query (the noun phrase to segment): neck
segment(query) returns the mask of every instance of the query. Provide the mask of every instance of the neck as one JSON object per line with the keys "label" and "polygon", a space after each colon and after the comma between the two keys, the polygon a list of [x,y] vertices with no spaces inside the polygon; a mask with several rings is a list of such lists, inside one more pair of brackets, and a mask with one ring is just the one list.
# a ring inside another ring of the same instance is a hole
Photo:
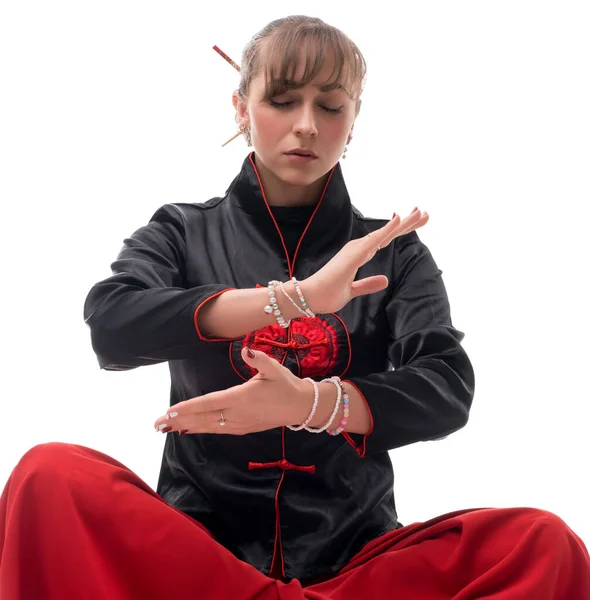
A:
{"label": "neck", "polygon": [[280,179],[271,171],[254,154],[254,161],[260,176],[267,201],[270,206],[309,206],[317,203],[326,183],[328,175],[327,174],[311,184],[304,186],[290,184]]}

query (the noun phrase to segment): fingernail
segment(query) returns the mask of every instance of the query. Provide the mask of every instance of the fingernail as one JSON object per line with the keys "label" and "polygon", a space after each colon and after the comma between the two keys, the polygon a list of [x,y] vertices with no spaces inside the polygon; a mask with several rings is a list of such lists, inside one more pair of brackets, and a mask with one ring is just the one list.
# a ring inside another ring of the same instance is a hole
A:
{"label": "fingernail", "polygon": [[183,430],[178,431],[179,435],[183,435],[187,433],[188,431],[187,429],[183,429]]}
{"label": "fingernail", "polygon": [[397,213],[395,212],[394,211],[392,218],[393,220],[395,218]]}
{"label": "fingernail", "polygon": [[415,207],[412,212],[411,214],[412,214],[418,210],[418,207]]}
{"label": "fingernail", "polygon": [[247,352],[247,355],[251,358],[255,358],[256,354],[248,347],[246,348]]}
{"label": "fingernail", "polygon": [[170,419],[178,416],[178,413],[176,412],[171,412],[167,414],[167,419]]}
{"label": "fingernail", "polygon": [[156,429],[156,431],[162,431],[164,428],[169,427],[167,424],[163,423],[159,425],[158,425]]}
{"label": "fingernail", "polygon": [[162,433],[167,433],[173,429],[174,428],[167,426],[169,427],[165,427],[162,429],[161,430]]}

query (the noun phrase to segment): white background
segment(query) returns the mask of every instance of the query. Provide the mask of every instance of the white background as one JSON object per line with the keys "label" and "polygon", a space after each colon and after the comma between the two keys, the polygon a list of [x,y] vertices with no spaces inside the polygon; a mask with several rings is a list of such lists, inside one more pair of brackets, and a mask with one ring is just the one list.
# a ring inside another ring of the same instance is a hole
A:
{"label": "white background", "polygon": [[[430,213],[431,221],[419,234],[444,272],[455,327],[466,333],[464,344],[476,370],[476,394],[468,426],[444,441],[419,444],[393,451],[399,516],[404,525],[462,508],[485,506],[533,506],[556,512],[589,544],[588,427],[588,297],[584,295],[588,277],[587,229],[590,155],[589,14],[585,2],[499,1],[426,1],[383,3],[301,2],[287,5],[299,13],[317,16],[342,29],[359,45],[370,67],[363,105],[343,168],[353,202],[367,216],[388,217],[394,210],[405,215],[416,205]],[[91,446],[119,459],[155,488],[164,440],[151,425],[168,407],[169,380],[166,364],[119,373],[99,371],[82,314],[83,302],[92,284],[106,277],[125,237],[147,222],[158,206],[170,202],[199,202],[225,193],[248,151],[242,137],[222,149],[220,145],[236,131],[230,93],[238,85],[238,73],[211,49],[216,43],[237,62],[248,39],[269,21],[292,13],[276,2],[64,2],[25,2],[3,2],[0,14],[0,165],[2,281],[0,486],[24,452],[42,442],[61,441]]]}

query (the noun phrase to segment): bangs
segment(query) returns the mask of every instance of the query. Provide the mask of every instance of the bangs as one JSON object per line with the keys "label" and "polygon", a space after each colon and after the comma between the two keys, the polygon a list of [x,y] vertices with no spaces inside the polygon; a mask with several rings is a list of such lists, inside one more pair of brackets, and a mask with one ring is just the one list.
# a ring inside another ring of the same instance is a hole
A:
{"label": "bangs", "polygon": [[[322,91],[328,92],[342,87],[351,99],[358,100],[363,90],[366,68],[364,59],[354,44],[339,31],[313,28],[287,28],[266,39],[261,58],[261,68],[265,74],[265,92],[263,100],[268,100],[289,90],[304,87],[316,78],[328,60],[333,60],[332,72],[326,81],[320,82]],[[302,75],[299,80],[294,80],[299,66],[302,53],[305,63]]]}

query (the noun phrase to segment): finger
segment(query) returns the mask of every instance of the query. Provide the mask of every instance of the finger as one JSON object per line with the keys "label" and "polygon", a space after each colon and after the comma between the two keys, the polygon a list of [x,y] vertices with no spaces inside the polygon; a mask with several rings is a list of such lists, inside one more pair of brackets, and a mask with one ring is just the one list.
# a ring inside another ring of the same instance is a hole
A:
{"label": "finger", "polygon": [[[187,415],[175,417],[171,420],[164,417],[160,419],[160,426],[155,429],[164,433],[184,432],[182,434],[213,433],[230,433],[228,425],[227,409],[195,413]],[[222,426],[222,414],[224,423]]]}
{"label": "finger", "polygon": [[251,367],[257,370],[259,378],[270,379],[275,380],[286,375],[286,372],[290,373],[290,371],[275,359],[269,356],[264,352],[258,351],[254,351],[244,345],[241,353],[243,360]]}
{"label": "finger", "polygon": [[232,399],[239,385],[228,389],[210,393],[178,403],[168,409],[167,413],[156,420],[154,426],[156,430],[169,426],[174,428],[181,429],[178,425],[183,423],[192,415],[209,411],[218,411],[232,404]]}
{"label": "finger", "polygon": [[157,419],[154,424],[155,431],[161,431],[166,434],[168,432],[164,430],[177,430],[182,429],[182,426],[187,423],[188,416],[186,415],[178,416],[176,412],[170,414],[175,416],[173,417],[168,416],[167,414]]}
{"label": "finger", "polygon": [[365,249],[374,250],[379,247],[383,247],[385,239],[391,235],[399,226],[401,222],[400,216],[394,213],[394,215],[391,220],[382,227],[374,231],[367,234],[364,238],[364,243]]}
{"label": "finger", "polygon": [[387,288],[388,284],[388,278],[383,275],[376,275],[353,282],[351,289],[352,298],[364,295],[370,294],[381,291]]}
{"label": "finger", "polygon": [[402,220],[394,230],[390,230],[389,232],[380,244],[381,249],[388,246],[394,239],[421,227],[428,221],[428,217],[427,213],[423,213],[416,208],[409,216]]}
{"label": "finger", "polygon": [[399,229],[401,233],[400,234],[406,233],[418,227],[422,223],[424,222],[424,216],[428,213],[420,211],[417,207],[412,213],[401,222]]}
{"label": "finger", "polygon": [[377,249],[382,249],[388,245],[391,241],[400,235],[411,230],[420,220],[422,214],[416,207],[409,216],[402,220],[399,215],[394,213],[394,217],[384,226],[365,236],[367,247],[373,250]]}
{"label": "finger", "polygon": [[187,433],[191,433],[195,434],[204,433],[223,434],[232,433],[232,429],[231,410],[225,409],[195,414],[187,423],[186,426]]}
{"label": "finger", "polygon": [[429,218],[428,213],[421,213],[418,219],[414,218],[402,228],[393,232],[384,242],[385,243],[380,246],[384,247],[388,245],[394,239],[401,236],[416,230],[424,226],[428,222]]}

